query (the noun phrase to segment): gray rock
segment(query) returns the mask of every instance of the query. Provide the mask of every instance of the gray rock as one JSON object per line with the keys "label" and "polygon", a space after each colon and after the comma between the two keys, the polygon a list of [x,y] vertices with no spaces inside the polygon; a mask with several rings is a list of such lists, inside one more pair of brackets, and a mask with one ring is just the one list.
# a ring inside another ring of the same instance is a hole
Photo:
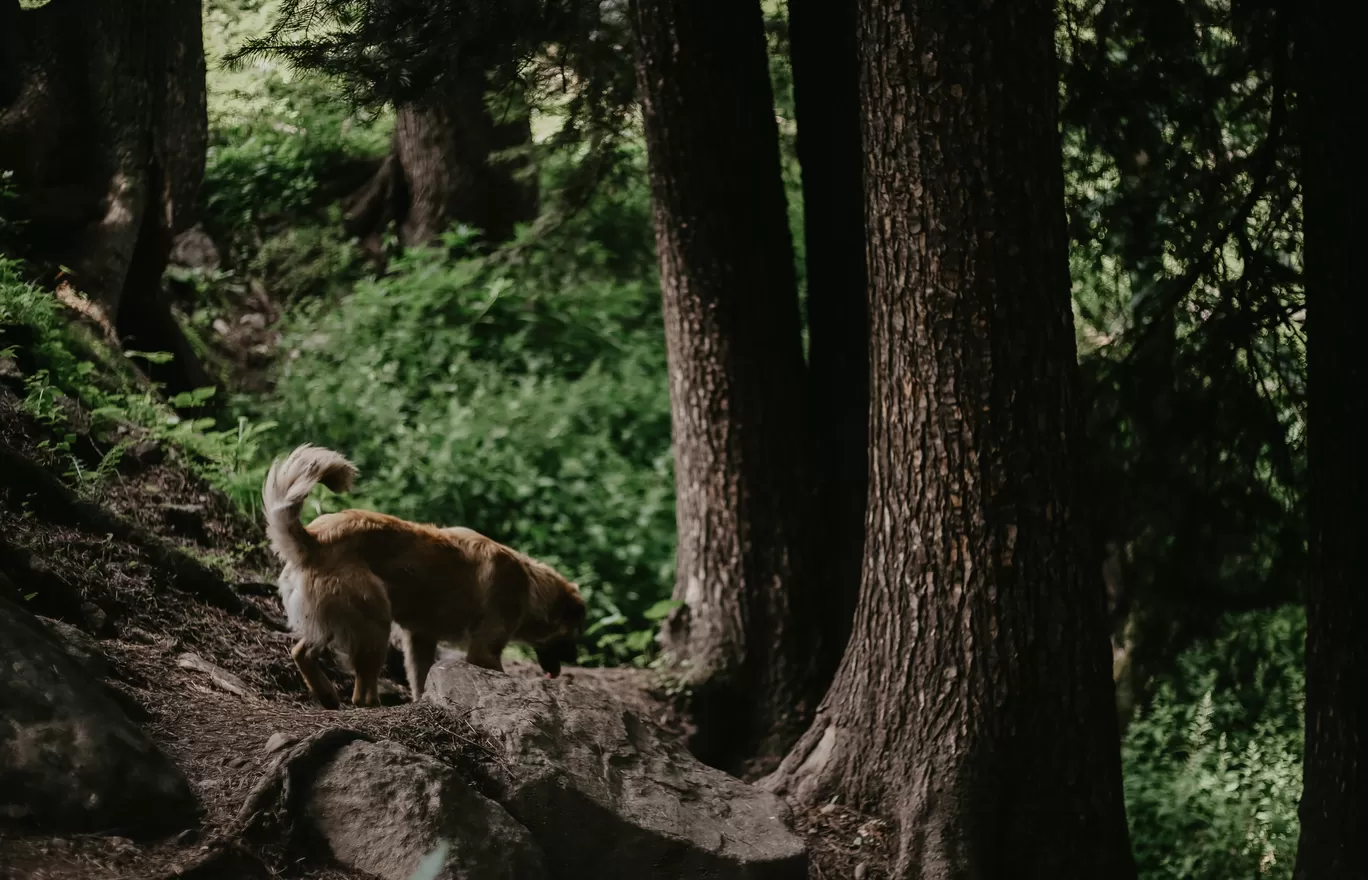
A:
{"label": "gray rock", "polygon": [[428,677],[427,696],[462,712],[478,731],[503,745],[504,758],[489,780],[497,799],[529,830],[541,846],[553,878],[611,880],[618,878],[707,878],[719,880],[806,880],[807,864],[803,843],[787,826],[788,810],[778,797],[698,762],[674,739],[605,692],[566,681],[518,678],[473,667],[461,660],[437,663]]}
{"label": "gray rock", "polygon": [[191,824],[198,814],[191,790],[183,774],[109,697],[105,688],[93,679],[61,648],[38,620],[10,603],[0,602],[0,814],[67,831],[115,831],[131,836],[177,830]]}
{"label": "gray rock", "polygon": [[37,617],[54,643],[83,670],[124,713],[128,718],[136,722],[145,721],[150,717],[147,711],[134,697],[107,680],[111,678],[113,671],[102,649],[94,638],[74,625],[59,620]]}
{"label": "gray rock", "polygon": [[193,269],[210,271],[217,270],[221,263],[221,256],[214,242],[201,226],[197,224],[177,236],[173,242],[169,260],[172,265]]}
{"label": "gray rock", "polygon": [[106,678],[111,674],[108,662],[95,639],[74,625],[62,621],[41,617],[37,619],[53,638],[57,645],[92,678]]}
{"label": "gray rock", "polygon": [[269,737],[263,749],[266,754],[271,754],[279,751],[293,744],[298,738],[281,732],[276,732]]}
{"label": "gray rock", "polygon": [[206,510],[204,504],[186,504],[164,503],[159,506],[162,520],[170,534],[198,541],[204,541],[208,535],[206,524]]}
{"label": "gray rock", "polygon": [[139,473],[164,462],[166,456],[165,447],[153,440],[145,439],[133,443],[124,450],[118,464],[119,470],[126,473]]}
{"label": "gray rock", "polygon": [[89,631],[101,636],[110,636],[114,634],[114,628],[108,614],[97,604],[88,601],[81,603],[80,608]]}
{"label": "gray rock", "polygon": [[344,746],[319,770],[305,799],[304,815],[341,864],[389,880],[409,880],[426,857],[445,843],[446,850],[443,868],[433,876],[447,880],[542,880],[546,875],[540,851],[528,831],[495,802],[484,797],[441,761],[413,752],[393,742],[357,741]]}

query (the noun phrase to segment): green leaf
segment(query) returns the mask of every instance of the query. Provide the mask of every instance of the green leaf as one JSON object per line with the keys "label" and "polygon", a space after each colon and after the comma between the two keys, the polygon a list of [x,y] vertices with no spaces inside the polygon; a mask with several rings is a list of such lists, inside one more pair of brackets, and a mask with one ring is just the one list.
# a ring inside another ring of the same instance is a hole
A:
{"label": "green leaf", "polygon": [[164,364],[169,363],[175,358],[170,352],[146,352],[135,350],[128,350],[123,354],[128,359],[140,358],[152,364]]}
{"label": "green leaf", "polygon": [[676,609],[683,605],[679,600],[667,599],[656,602],[643,612],[643,617],[649,621],[658,622],[663,620]]}

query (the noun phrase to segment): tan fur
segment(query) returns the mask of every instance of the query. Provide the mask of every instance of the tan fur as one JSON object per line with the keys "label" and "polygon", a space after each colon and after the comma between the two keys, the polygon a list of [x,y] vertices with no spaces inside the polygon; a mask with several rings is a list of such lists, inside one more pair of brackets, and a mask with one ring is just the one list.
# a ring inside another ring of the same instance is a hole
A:
{"label": "tan fur", "polygon": [[357,470],[341,454],[306,444],[272,466],[262,491],[272,549],[285,563],[278,587],[290,622],[300,640],[291,652],[309,690],[325,707],[339,706],[338,695],[316,660],[320,651],[331,647],[350,663],[356,676],[353,702],[357,705],[378,706],[377,678],[383,665],[393,625],[397,632],[413,697],[419,699],[439,642],[466,642],[468,662],[502,672],[501,654],[510,640],[524,641],[554,660],[542,663],[551,675],[559,671],[559,659],[582,627],[585,607],[577,586],[543,564],[467,528],[439,528],[360,509],[320,516],[305,528],[298,518],[307,494],[318,482],[338,490],[349,488]]}

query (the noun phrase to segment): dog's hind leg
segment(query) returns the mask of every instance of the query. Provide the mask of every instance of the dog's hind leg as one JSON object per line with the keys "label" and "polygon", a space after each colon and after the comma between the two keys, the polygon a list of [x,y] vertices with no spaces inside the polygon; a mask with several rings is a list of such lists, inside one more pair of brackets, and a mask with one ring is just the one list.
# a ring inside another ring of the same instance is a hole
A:
{"label": "dog's hind leg", "polygon": [[388,638],[388,621],[383,629],[377,628],[375,632],[353,645],[350,656],[355,678],[352,700],[354,707],[376,707],[380,706],[378,686],[378,679],[383,667],[389,645]]}
{"label": "dog's hind leg", "polygon": [[412,632],[406,629],[401,629],[401,644],[405,660],[405,670],[413,702],[419,701],[422,697],[428,672],[435,661],[438,642],[436,638],[426,634]]}
{"label": "dog's hind leg", "polygon": [[340,706],[340,700],[336,689],[318,662],[318,647],[310,644],[307,640],[302,639],[291,649],[291,655],[304,680],[309,691],[324,708],[337,710]]}

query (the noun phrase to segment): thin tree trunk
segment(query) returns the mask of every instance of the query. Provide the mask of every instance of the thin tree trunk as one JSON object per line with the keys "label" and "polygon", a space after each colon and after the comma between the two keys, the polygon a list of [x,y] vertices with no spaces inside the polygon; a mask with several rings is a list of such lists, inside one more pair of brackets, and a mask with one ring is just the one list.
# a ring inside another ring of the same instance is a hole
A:
{"label": "thin tree trunk", "polygon": [[789,0],[789,28],[798,128],[797,146],[802,172],[809,345],[808,360],[814,467],[823,527],[820,597],[826,601],[825,626],[814,646],[821,685],[830,684],[848,639],[861,576],[868,469],[869,374],[869,328],[866,283],[864,219],[855,0]]}
{"label": "thin tree trunk", "polygon": [[1344,880],[1368,876],[1368,854],[1362,842],[1368,823],[1368,580],[1368,472],[1361,438],[1368,419],[1368,373],[1357,347],[1368,318],[1368,300],[1363,293],[1363,266],[1357,250],[1364,238],[1363,206],[1368,194],[1351,108],[1361,107],[1368,94],[1353,35],[1327,3],[1316,1],[1299,10],[1301,28],[1296,48],[1300,78],[1299,105],[1304,116],[1302,170],[1308,370],[1308,460],[1310,476],[1310,574],[1306,667],[1306,736],[1304,788],[1300,809],[1301,833],[1295,872],[1297,880]]}
{"label": "thin tree trunk", "polygon": [[687,663],[698,733],[691,744],[703,761],[744,773],[773,763],[803,727],[821,694],[813,680],[810,635],[814,630],[811,510],[804,369],[791,237],[788,230],[761,11],[755,0],[635,0],[631,7],[651,179],[668,351],[677,492],[678,537],[676,599],[683,603],[660,633],[663,646],[677,660]]}
{"label": "thin tree trunk", "polygon": [[766,785],[806,803],[833,797],[899,823],[899,878],[1134,878],[1121,795],[1119,750],[1099,565],[1090,556],[1077,479],[1081,419],[1067,264],[1051,4],[1046,0],[962,7],[923,0],[861,0],[859,22],[871,323],[870,483],[863,584],[850,645],[816,721]]}
{"label": "thin tree trunk", "polygon": [[130,0],[116,4],[89,0],[57,0],[37,9],[4,13],[11,46],[18,52],[0,72],[9,78],[0,90],[9,100],[0,110],[0,164],[14,171],[36,254],[71,266],[78,287],[92,298],[108,322],[135,348],[171,351],[177,359],[152,374],[178,392],[211,382],[173,317],[161,286],[173,236],[193,225],[197,217],[207,138],[201,8],[197,0]]}
{"label": "thin tree trunk", "polygon": [[531,144],[531,131],[528,117],[512,108],[495,116],[486,103],[483,79],[450,87],[424,101],[398,107],[391,153],[374,178],[353,197],[347,211],[350,230],[368,240],[370,250],[378,250],[380,236],[391,223],[397,224],[400,243],[407,247],[426,244],[457,222],[479,230],[487,242],[503,242],[513,237],[516,225],[536,219],[539,203],[536,181],[526,179],[527,159],[498,157],[499,152]]}

